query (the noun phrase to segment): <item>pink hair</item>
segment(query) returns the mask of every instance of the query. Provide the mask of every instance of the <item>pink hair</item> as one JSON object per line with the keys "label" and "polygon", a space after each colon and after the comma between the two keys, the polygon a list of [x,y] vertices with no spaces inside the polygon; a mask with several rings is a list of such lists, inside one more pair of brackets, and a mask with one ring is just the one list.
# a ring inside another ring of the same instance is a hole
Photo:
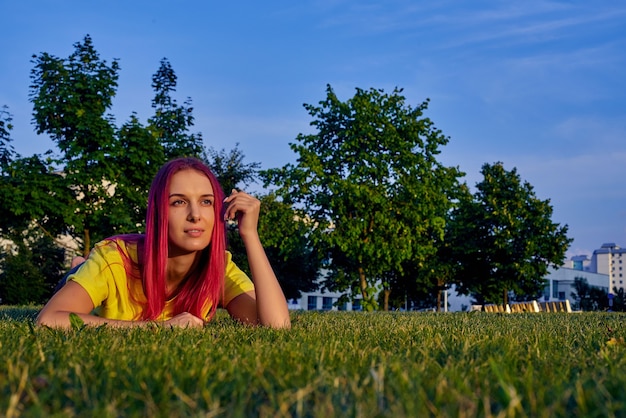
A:
{"label": "pink hair", "polygon": [[[154,178],[149,192],[146,219],[146,227],[141,274],[144,292],[147,300],[143,315],[143,320],[154,320],[160,316],[166,303],[166,269],[168,257],[168,218],[169,208],[168,199],[170,182],[173,175],[183,170],[195,170],[205,175],[210,181],[215,197],[214,203],[215,221],[210,245],[202,251],[195,269],[184,282],[176,297],[173,314],[187,312],[204,319],[210,319],[214,314],[223,295],[225,268],[226,235],[222,212],[224,194],[215,176],[203,162],[194,158],[179,158],[170,161],[163,165]],[[202,312],[206,307],[210,303],[210,309],[206,318],[203,318]]]}

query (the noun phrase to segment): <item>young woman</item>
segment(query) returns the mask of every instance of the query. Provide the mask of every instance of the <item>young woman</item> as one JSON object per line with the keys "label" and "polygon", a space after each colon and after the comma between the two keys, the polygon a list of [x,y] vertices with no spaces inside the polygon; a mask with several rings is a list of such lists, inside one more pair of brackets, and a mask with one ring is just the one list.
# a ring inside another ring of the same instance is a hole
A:
{"label": "young woman", "polygon": [[[280,328],[291,326],[286,300],[264,251],[257,230],[260,202],[248,194],[234,190],[225,198],[216,178],[207,166],[199,160],[191,158],[180,158],[166,163],[155,176],[149,192],[145,234],[115,236],[98,243],[78,270],[69,275],[67,282],[46,304],[37,318],[37,323],[55,327],[70,327],[70,313],[75,313],[87,324],[107,324],[120,327],[139,326],[152,322],[181,326],[200,327],[214,315],[218,305],[224,307],[232,317],[246,324],[257,324]],[[235,265],[226,249],[225,220],[238,220],[238,229],[246,249],[252,280]]]}

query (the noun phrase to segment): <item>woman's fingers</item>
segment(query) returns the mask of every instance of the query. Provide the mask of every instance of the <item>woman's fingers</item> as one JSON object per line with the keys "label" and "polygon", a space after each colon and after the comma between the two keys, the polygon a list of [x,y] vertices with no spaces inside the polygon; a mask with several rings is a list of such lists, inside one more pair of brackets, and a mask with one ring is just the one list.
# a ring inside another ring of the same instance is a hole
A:
{"label": "woman's fingers", "polygon": [[192,327],[196,328],[204,326],[204,322],[202,319],[195,316],[187,312],[182,313],[175,316],[169,320],[165,321],[166,324],[175,326],[186,327]]}

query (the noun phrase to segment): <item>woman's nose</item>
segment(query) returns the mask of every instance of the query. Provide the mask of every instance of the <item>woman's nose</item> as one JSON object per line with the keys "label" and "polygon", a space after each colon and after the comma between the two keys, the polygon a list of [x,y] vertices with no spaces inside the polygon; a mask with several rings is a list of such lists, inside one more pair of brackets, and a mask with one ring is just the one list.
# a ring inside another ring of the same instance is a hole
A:
{"label": "woman's nose", "polygon": [[192,222],[196,222],[200,220],[200,216],[198,208],[194,205],[192,205],[191,204],[190,209],[188,216],[188,220]]}

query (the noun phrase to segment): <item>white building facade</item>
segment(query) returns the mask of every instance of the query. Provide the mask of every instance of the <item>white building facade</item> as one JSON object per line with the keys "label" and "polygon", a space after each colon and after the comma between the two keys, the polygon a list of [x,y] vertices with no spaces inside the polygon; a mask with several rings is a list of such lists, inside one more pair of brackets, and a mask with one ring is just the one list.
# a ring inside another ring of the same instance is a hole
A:
{"label": "white building facade", "polygon": [[543,301],[561,301],[568,300],[573,307],[576,301],[572,295],[575,291],[574,285],[576,277],[585,279],[590,286],[600,288],[608,292],[609,290],[609,276],[606,274],[591,272],[569,267],[561,267],[557,269],[550,268],[547,278],[548,282],[544,291]]}
{"label": "white building facade", "polygon": [[362,310],[361,299],[360,297],[348,302],[339,303],[340,297],[346,293],[339,292],[332,292],[325,290],[318,290],[314,292],[303,292],[301,297],[298,299],[292,299],[288,300],[288,308],[294,310],[306,310],[329,311],[333,310],[348,311],[358,311]]}
{"label": "white building facade", "polygon": [[626,250],[613,243],[605,243],[598,249],[594,251],[589,264],[589,271],[607,275],[609,278],[609,293],[614,293],[615,289],[624,289],[626,285]]}

